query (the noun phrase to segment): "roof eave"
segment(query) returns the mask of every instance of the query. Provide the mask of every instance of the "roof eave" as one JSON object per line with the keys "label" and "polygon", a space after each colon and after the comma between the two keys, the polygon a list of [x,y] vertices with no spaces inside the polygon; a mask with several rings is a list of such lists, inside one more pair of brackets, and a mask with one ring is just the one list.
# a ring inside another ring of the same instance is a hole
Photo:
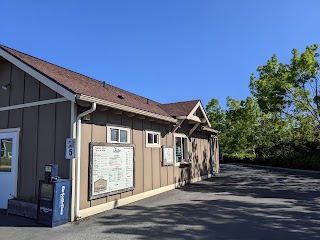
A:
{"label": "roof eave", "polygon": [[75,93],[69,89],[68,89],[64,86],[58,83],[53,79],[49,77],[37,69],[32,66],[21,59],[0,46],[0,56],[3,56],[2,57],[16,66],[45,85],[61,95],[67,99],[73,102],[75,102]]}
{"label": "roof eave", "polygon": [[211,132],[212,133],[219,134],[220,132],[219,131],[212,128],[211,127],[203,126],[202,128],[201,126],[201,131]]}
{"label": "roof eave", "polygon": [[172,123],[176,123],[178,121],[177,120],[171,117],[165,116],[160,114],[154,113],[136,108],[113,102],[97,98],[82,94],[76,94],[76,99],[93,103],[98,103],[96,104],[100,105],[116,109],[128,112],[153,118],[165,121]]}

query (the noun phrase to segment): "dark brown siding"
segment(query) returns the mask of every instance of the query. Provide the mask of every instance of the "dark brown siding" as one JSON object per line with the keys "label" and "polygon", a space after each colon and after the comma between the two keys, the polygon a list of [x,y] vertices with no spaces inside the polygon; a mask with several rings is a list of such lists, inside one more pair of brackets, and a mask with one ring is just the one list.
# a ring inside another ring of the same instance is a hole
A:
{"label": "dark brown siding", "polygon": [[[161,166],[161,161],[160,164],[160,169],[161,187],[168,185],[168,166]],[[166,125],[160,125],[161,135],[161,144],[167,146],[167,136],[168,128],[167,130]],[[160,162],[162,159],[162,149],[160,149]]]}
{"label": "dark brown siding", "polygon": [[[2,58],[0,66],[0,84],[1,86],[5,86],[6,84],[10,83],[11,75],[11,65],[9,62],[5,61]],[[0,90],[1,91],[0,98],[0,107],[4,107],[9,105],[11,103],[9,102],[10,96],[10,91],[5,91],[1,89]],[[8,120],[9,112],[7,111],[5,112],[0,112],[0,129],[6,128],[8,124]]]}
{"label": "dark brown siding", "polygon": [[[83,121],[82,126],[82,141],[81,164],[81,195],[80,208],[82,209],[101,204],[136,194],[173,184],[183,185],[188,180],[205,175],[209,172],[210,148],[210,143],[208,139],[208,135],[204,133],[195,132],[190,139],[189,148],[190,156],[193,162],[189,168],[180,168],[177,166],[162,166],[162,148],[153,147],[155,148],[146,147],[146,135],[145,130],[161,131],[161,145],[174,146],[173,134],[171,133],[173,126],[168,124],[162,124],[155,121],[151,121],[147,119],[140,119],[137,117],[128,117],[126,113],[116,114],[111,110],[103,111],[99,108],[92,114],[90,121]],[[88,199],[88,174],[89,168],[88,164],[89,154],[89,142],[107,142],[107,124],[115,124],[129,127],[132,129],[130,133],[131,139],[131,143],[135,145],[135,190],[90,201]],[[187,134],[193,126],[185,123],[178,132]]]}
{"label": "dark brown siding", "polygon": [[[173,146],[174,148],[173,135],[170,131],[172,130],[172,126],[170,125],[166,125],[167,127],[166,141],[167,146]],[[167,167],[168,171],[168,185],[174,184],[175,183],[174,174],[174,169],[178,167],[173,166],[169,166]]]}
{"label": "dark brown siding", "polygon": [[[162,166],[162,148],[146,148],[146,137],[145,130],[161,131],[161,145],[174,146],[174,135],[171,133],[173,126],[169,124],[158,123],[149,119],[141,119],[135,116],[129,116],[124,113],[117,114],[110,110],[102,111],[98,110],[91,114],[91,121],[84,121],[82,125],[81,160],[81,191],[80,208],[82,209],[97,205],[162,187],[174,184],[182,185],[185,181],[208,174],[213,165],[211,161],[217,161],[218,155],[218,149],[212,149],[206,133],[196,132],[190,138],[189,148],[192,164],[187,168],[180,168],[176,166]],[[0,112],[0,129],[13,128],[20,128],[19,163],[18,191],[19,197],[27,199],[36,199],[38,188],[38,180],[44,178],[44,165],[50,163],[59,164],[59,175],[64,178],[69,178],[69,160],[64,159],[65,147],[65,140],[70,134],[70,124],[71,102],[66,102]],[[106,124],[115,124],[131,127],[131,141],[135,146],[135,190],[91,201],[88,200],[89,178],[89,142],[107,142]],[[2,59],[0,63],[0,86],[12,83],[6,92],[0,88],[0,107],[9,106],[57,98],[61,96],[15,66]],[[192,126],[185,122],[177,132],[187,134]],[[209,152],[213,154],[212,160]]]}
{"label": "dark brown siding", "polygon": [[137,118],[133,118],[133,124],[132,137],[133,141],[132,142],[135,146],[135,188],[133,192],[135,194],[142,193],[144,186],[143,188],[144,178],[143,171],[144,155],[143,157],[144,147],[142,141],[143,137],[143,133],[142,128],[143,130],[142,124],[142,120]]}
{"label": "dark brown siding", "polygon": [[[56,104],[50,104],[48,105],[38,106],[38,136],[37,141],[38,139],[36,168],[37,169],[36,174],[36,180],[37,182],[42,179],[44,179],[44,169],[46,164],[55,163],[55,131],[56,133],[55,125],[56,115],[55,117],[56,110],[55,112]],[[42,84],[40,86],[40,101],[45,100],[52,99],[56,97],[56,93],[47,87]]]}
{"label": "dark brown siding", "polygon": [[87,160],[89,156],[89,144],[92,140],[91,141],[92,133],[92,125],[88,124],[82,124],[82,129],[81,146],[81,163],[80,184],[81,187],[80,192],[81,196],[80,201],[80,209],[86,208],[90,207],[90,201],[88,201],[88,193],[89,189],[88,187],[89,181],[88,183],[89,167],[89,162],[87,161],[83,161],[82,159],[86,156]]}
{"label": "dark brown siding", "polygon": [[70,164],[69,160],[65,160],[65,139],[69,138],[70,136],[70,113],[71,103],[69,102],[63,102],[55,104],[56,108],[56,115],[55,113],[56,120],[55,125],[56,123],[55,130],[55,153],[54,163],[59,165],[59,175],[64,178],[69,178],[69,168]]}
{"label": "dark brown siding", "polygon": [[[20,137],[18,167],[18,196],[25,199],[36,199],[38,187],[38,180],[44,178],[44,165],[48,163],[54,163],[59,164],[59,175],[64,178],[69,178],[69,160],[64,159],[65,147],[65,139],[70,136],[70,113],[71,107],[70,102],[58,103],[0,112],[0,129],[15,128],[20,128]],[[61,96],[44,85],[14,65],[2,59],[0,62],[0,85],[3,86],[10,82],[11,84],[7,91],[0,89],[0,107],[11,106],[43,100],[53,99]]]}

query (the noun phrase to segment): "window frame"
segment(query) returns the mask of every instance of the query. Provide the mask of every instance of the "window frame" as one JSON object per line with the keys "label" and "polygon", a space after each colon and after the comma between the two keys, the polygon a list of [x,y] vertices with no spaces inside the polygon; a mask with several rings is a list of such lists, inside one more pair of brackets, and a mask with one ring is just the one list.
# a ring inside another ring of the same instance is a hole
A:
{"label": "window frame", "polygon": [[[150,130],[145,130],[146,133],[145,136],[146,147],[161,147],[161,133],[160,131]],[[148,143],[148,134],[152,134],[153,136],[153,143]],[[157,135],[158,137],[158,143],[154,143],[154,136]]]}
{"label": "window frame", "polygon": [[[131,142],[131,128],[126,126],[113,125],[109,124],[107,126],[107,143],[124,144],[130,144]],[[115,129],[118,130],[118,141],[112,141],[111,138],[111,129]],[[121,130],[127,132],[127,141],[125,142],[121,142],[120,140],[121,134]]]}
{"label": "window frame", "polygon": [[174,165],[176,166],[180,166],[181,164],[181,161],[179,162],[177,162],[176,155],[176,138],[178,137],[186,140],[186,145],[185,143],[186,149],[183,150],[183,154],[187,156],[185,156],[181,160],[185,160],[182,163],[183,164],[189,163],[189,157],[190,159],[189,151],[189,147],[190,141],[187,135],[179,133],[175,133],[173,134],[174,152]]}

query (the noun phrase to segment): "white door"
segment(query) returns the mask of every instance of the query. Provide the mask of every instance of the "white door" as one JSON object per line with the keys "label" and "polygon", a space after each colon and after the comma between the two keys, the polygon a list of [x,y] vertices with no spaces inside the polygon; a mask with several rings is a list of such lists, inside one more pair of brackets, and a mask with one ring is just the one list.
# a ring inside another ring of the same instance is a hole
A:
{"label": "white door", "polygon": [[7,209],[8,205],[8,200],[16,196],[17,186],[17,174],[18,158],[17,153],[18,145],[17,147],[18,140],[18,136],[19,132],[2,132],[3,130],[0,133],[0,144],[1,148],[0,163],[0,209]]}

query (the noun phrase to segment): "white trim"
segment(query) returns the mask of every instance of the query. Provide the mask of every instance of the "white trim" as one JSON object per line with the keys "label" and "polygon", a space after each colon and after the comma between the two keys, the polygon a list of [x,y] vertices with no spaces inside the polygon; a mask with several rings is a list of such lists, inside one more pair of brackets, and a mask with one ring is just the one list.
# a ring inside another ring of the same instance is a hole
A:
{"label": "white trim", "polygon": [[[147,148],[150,147],[154,147],[158,148],[161,147],[161,132],[159,131],[149,130],[145,130],[146,138],[145,136],[146,141],[145,145]],[[158,143],[148,143],[148,135],[149,133],[152,134],[154,135],[152,136],[157,135],[158,137]]]}
{"label": "white trim", "polygon": [[186,120],[187,118],[187,116],[177,116],[176,119],[181,120]]}
{"label": "white trim", "polygon": [[9,129],[0,129],[0,133],[8,133],[8,134],[12,133],[15,135],[16,147],[16,160],[15,167],[14,192],[14,196],[12,197],[17,197],[18,187],[17,182],[18,184],[19,166],[19,156],[20,132],[20,128],[11,128]]}
{"label": "white trim", "polygon": [[[186,135],[182,133],[173,133],[173,137],[174,151],[174,165],[176,166],[180,166],[181,162],[176,162],[176,137],[184,138],[187,139],[187,140],[186,149],[187,147],[186,152],[187,156],[184,156],[185,159],[187,157],[189,160],[189,147],[190,141],[187,135]],[[184,150],[185,149],[181,150],[184,151]]]}
{"label": "white trim", "polygon": [[189,114],[187,117],[189,119],[191,119],[191,116],[195,113],[198,108],[200,108],[200,110],[201,110],[206,121],[210,128],[211,126],[209,119],[208,119],[204,109],[203,108],[201,103],[200,100]]}
{"label": "white trim", "polygon": [[194,115],[190,115],[189,117],[188,115],[188,120],[195,121],[193,122],[201,123],[202,122],[200,118],[199,117]]}
{"label": "white trim", "polygon": [[[107,142],[110,143],[131,143],[131,128],[126,126],[122,126],[116,125],[108,124],[106,125],[107,129]],[[114,129],[120,130],[119,131],[119,141],[112,141],[111,138],[111,128]],[[120,131],[122,130],[127,132],[127,141],[125,142],[120,142]]]}
{"label": "white trim", "polygon": [[20,132],[20,128],[9,128],[7,129],[0,129],[0,133],[5,133],[16,132]]}
{"label": "white trim", "polygon": [[[72,102],[71,101],[70,112],[70,116],[71,114],[70,121],[70,138],[75,138],[76,140],[77,123],[76,125],[77,111],[76,104]],[[70,165],[69,174],[69,178],[71,181],[71,191],[74,192],[76,187],[76,180],[75,182],[76,177],[75,170],[76,172],[75,165],[75,159],[73,158],[74,159],[70,159]],[[75,194],[71,194],[70,201],[70,218],[71,222],[75,220]]]}
{"label": "white trim", "polygon": [[17,197],[18,187],[18,181],[19,169],[18,165],[19,167],[19,149],[20,145],[19,147],[20,139],[20,129],[19,131],[15,131],[16,137],[16,167],[15,171],[16,169],[15,185],[15,197]]}
{"label": "white trim", "polygon": [[206,126],[202,126],[201,129],[203,131],[211,132],[212,133],[219,134],[219,131],[213,129]]}
{"label": "white trim", "polygon": [[193,178],[193,179],[178,183],[166,186],[152,190],[138,194],[130,196],[125,198],[119,199],[109,202],[91,207],[84,209],[80,210],[81,215],[83,218],[106,211],[138,201],[147,198],[178,188],[187,184],[196,182],[207,179],[211,177],[211,174],[209,174],[204,176]]}
{"label": "white trim", "polygon": [[85,95],[77,95],[77,99],[90,102],[95,102],[100,105],[121,110],[132,113],[138,114],[165,121],[175,123],[177,122],[177,120],[171,117],[166,116],[150,112],[132,107],[127,106],[120,104],[104,100],[92,97]]}
{"label": "white trim", "polygon": [[71,101],[75,103],[75,94],[66,89],[53,81],[53,80],[47,77],[43,74],[31,67],[30,66],[8,52],[0,48],[0,56],[1,56],[10,62],[18,67],[22,70],[30,75],[45,85],[66,98]]}
{"label": "white trim", "polygon": [[77,123],[76,128],[77,126],[76,135],[77,133],[76,142],[76,154],[75,173],[76,180],[75,191],[75,216],[75,220],[77,220],[81,218],[80,209],[80,179],[81,159],[81,124],[81,118],[88,114],[93,113],[96,109],[97,105],[96,103],[92,103],[92,105],[90,109],[86,111],[79,114],[76,119]]}
{"label": "white trim", "polygon": [[69,101],[68,99],[64,98],[55,98],[57,99],[52,99],[40,101],[28,103],[15,105],[11,106],[2,107],[0,108],[0,112],[2,111],[6,111],[11,110],[25,108],[49,104],[62,102]]}

